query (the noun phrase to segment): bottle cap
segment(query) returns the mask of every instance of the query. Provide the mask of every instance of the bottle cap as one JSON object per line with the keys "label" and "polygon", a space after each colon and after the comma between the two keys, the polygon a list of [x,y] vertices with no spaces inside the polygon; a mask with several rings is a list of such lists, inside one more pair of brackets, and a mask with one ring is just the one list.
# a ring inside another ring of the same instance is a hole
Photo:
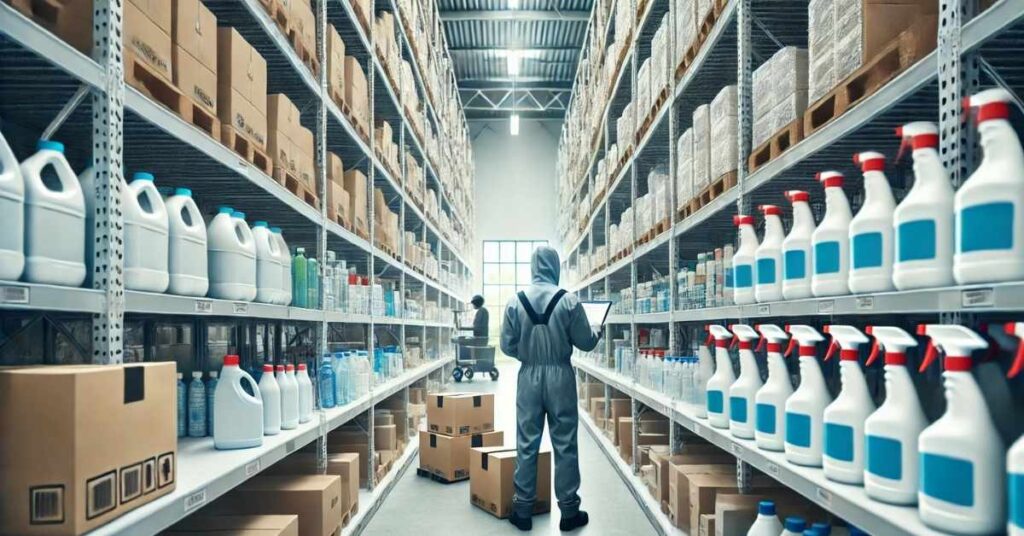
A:
{"label": "bottle cap", "polygon": [[781,216],[782,213],[780,207],[774,205],[767,204],[763,205],[759,205],[758,208],[765,216],[773,215],[774,216]]}
{"label": "bottle cap", "polygon": [[264,373],[270,373],[274,372],[274,365],[273,365],[269,363],[264,363],[262,369]]}
{"label": "bottle cap", "polygon": [[234,211],[234,209],[228,206],[222,206],[218,208],[218,213],[231,215]]}
{"label": "bottle cap", "polygon": [[202,372],[200,371],[193,371],[191,374],[194,379],[200,379],[202,376]]}
{"label": "bottle cap", "polygon": [[175,188],[173,191],[174,195],[183,196],[191,198],[192,197],[192,193],[191,189],[187,188]]}
{"label": "bottle cap", "polygon": [[831,529],[831,525],[827,523],[814,523],[811,528],[816,531],[819,536],[829,536]]}
{"label": "bottle cap", "polygon": [[920,324],[916,333],[931,338],[921,363],[919,371],[922,372],[927,369],[936,358],[939,350],[945,353],[944,368],[947,371],[965,372],[970,371],[973,365],[972,351],[989,348],[988,342],[975,332],[965,327],[957,325],[927,324]]}
{"label": "bottle cap", "polygon": [[301,363],[297,366],[297,370],[300,371],[306,371],[307,369],[307,368],[306,364],[302,363]]}
{"label": "bottle cap", "polygon": [[791,203],[802,202],[809,202],[809,196],[808,192],[800,190],[790,190],[785,192],[785,196]]}
{"label": "bottle cap", "polygon": [[286,364],[285,367],[286,372],[294,372],[295,368],[293,364]]}
{"label": "bottle cap", "polygon": [[775,503],[769,500],[759,501],[758,511],[760,515],[765,515],[774,516],[776,513]]}
{"label": "bottle cap", "polygon": [[879,152],[871,151],[866,151],[864,152],[853,154],[853,162],[861,167],[861,172],[878,171],[884,171],[885,167],[885,156]]}
{"label": "bottle cap", "polygon": [[246,213],[239,211],[235,211],[230,215],[234,218],[240,219],[244,221],[245,221],[246,217]]}
{"label": "bottle cap", "polygon": [[239,355],[225,355],[223,362],[224,366],[238,366],[240,361]]}
{"label": "bottle cap", "polygon": [[285,368],[284,365],[276,365],[275,367],[275,371],[278,373],[283,373],[285,372]]}
{"label": "bottle cap", "polygon": [[804,518],[797,516],[790,516],[785,519],[785,530],[792,532],[803,532],[806,527],[806,522]]}
{"label": "bottle cap", "polygon": [[969,114],[971,108],[978,108],[976,119],[978,123],[995,119],[1008,119],[1010,114],[1009,104],[1012,100],[1012,95],[1005,89],[998,87],[981,91],[969,97],[966,97],[963,102],[964,110]]}
{"label": "bottle cap", "polygon": [[939,144],[939,133],[938,128],[934,123],[927,121],[915,121],[896,128],[896,136],[901,139],[901,145],[896,159],[897,163],[901,158],[908,144],[915,150],[929,148],[937,148]]}
{"label": "bottle cap", "polygon": [[51,140],[39,140],[37,143],[37,150],[49,150],[58,152],[63,154],[65,150],[64,144],[60,142]]}
{"label": "bottle cap", "polygon": [[748,225],[754,226],[754,217],[750,215],[733,215],[733,222],[735,226]]}
{"label": "bottle cap", "polygon": [[155,178],[153,174],[149,172],[143,171],[139,171],[132,174],[132,181],[136,180],[149,181],[151,182],[155,180]]}
{"label": "bottle cap", "polygon": [[264,228],[268,227],[268,226],[267,222],[263,221],[256,221],[252,224],[254,228],[260,227]]}
{"label": "bottle cap", "polygon": [[281,228],[279,227],[270,227],[270,231],[275,234],[281,234]]}
{"label": "bottle cap", "polygon": [[842,187],[843,183],[844,175],[837,171],[824,171],[822,172],[818,172],[815,177],[817,181],[821,182],[825,188],[836,187]]}

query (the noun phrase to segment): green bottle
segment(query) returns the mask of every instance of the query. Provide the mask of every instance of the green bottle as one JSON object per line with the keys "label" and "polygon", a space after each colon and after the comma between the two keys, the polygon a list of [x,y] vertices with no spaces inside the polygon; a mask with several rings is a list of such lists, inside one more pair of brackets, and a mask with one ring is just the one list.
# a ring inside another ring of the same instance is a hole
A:
{"label": "green bottle", "polygon": [[305,250],[302,246],[295,249],[295,255],[292,262],[293,306],[298,307],[307,307],[307,275],[308,269],[305,254]]}
{"label": "green bottle", "polygon": [[319,309],[319,264],[316,258],[310,257],[307,262],[307,272],[306,281],[308,292],[307,307],[313,309]]}

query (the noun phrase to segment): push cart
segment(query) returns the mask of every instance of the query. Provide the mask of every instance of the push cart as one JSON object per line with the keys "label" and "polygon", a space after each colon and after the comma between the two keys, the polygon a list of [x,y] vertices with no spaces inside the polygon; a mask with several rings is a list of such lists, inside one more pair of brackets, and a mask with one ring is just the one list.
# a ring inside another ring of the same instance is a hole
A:
{"label": "push cart", "polygon": [[496,381],[499,376],[499,372],[495,366],[495,347],[488,345],[486,338],[469,336],[458,336],[453,338],[453,342],[457,345],[456,352],[456,363],[453,372],[453,379],[457,382],[461,382],[463,378],[471,382],[476,373],[484,373],[489,374],[492,381]]}

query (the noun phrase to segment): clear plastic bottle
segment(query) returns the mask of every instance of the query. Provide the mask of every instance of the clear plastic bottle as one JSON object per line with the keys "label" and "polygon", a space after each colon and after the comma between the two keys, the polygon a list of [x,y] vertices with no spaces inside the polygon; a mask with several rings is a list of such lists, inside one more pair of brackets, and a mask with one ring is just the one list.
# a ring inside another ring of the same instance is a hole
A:
{"label": "clear plastic bottle", "polygon": [[206,423],[207,419],[206,394],[206,388],[202,381],[202,371],[192,371],[192,380],[189,385],[188,392],[188,437],[205,437],[207,433]]}
{"label": "clear plastic bottle", "polygon": [[308,292],[307,283],[308,271],[307,260],[305,256],[305,248],[301,247],[297,247],[292,262],[292,305],[296,307],[307,307],[308,299]]}
{"label": "clear plastic bottle", "polygon": [[334,285],[335,281],[334,272],[336,262],[335,259],[335,253],[332,251],[327,251],[325,261],[322,266],[323,274],[323,288],[322,295],[323,309],[329,311],[335,310],[336,306],[336,290]]}
{"label": "clear plastic bottle", "polygon": [[213,436],[214,434],[214,426],[215,420],[214,416],[215,404],[214,406],[216,388],[218,381],[219,371],[210,371],[209,374],[210,377],[206,384],[207,406],[207,427],[208,435]]}
{"label": "clear plastic bottle", "polygon": [[336,390],[335,373],[332,362],[332,358],[330,354],[325,354],[322,359],[318,372],[319,382],[319,387],[320,407],[326,409],[332,408],[336,406],[335,398]]}
{"label": "clear plastic bottle", "polygon": [[307,271],[306,282],[308,295],[307,300],[307,307],[311,309],[320,309],[320,284],[319,261],[314,257],[309,257],[307,261]]}
{"label": "clear plastic bottle", "polygon": [[177,437],[185,437],[187,433],[187,389],[183,379],[183,373],[178,372],[177,377]]}

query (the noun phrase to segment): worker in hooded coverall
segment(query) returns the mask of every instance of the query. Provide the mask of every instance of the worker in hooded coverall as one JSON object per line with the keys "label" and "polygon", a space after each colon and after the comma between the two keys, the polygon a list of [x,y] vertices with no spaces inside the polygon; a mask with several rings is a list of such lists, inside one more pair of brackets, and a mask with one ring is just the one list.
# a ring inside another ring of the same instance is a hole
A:
{"label": "worker in hooded coverall", "polygon": [[[553,355],[525,355],[529,344],[523,337],[523,327],[530,327],[531,318],[517,295],[510,300],[503,318],[500,345],[505,354],[521,361],[516,401],[517,417],[517,462],[515,472],[515,493],[510,522],[522,531],[532,530],[532,512],[537,490],[537,459],[546,417],[554,452],[555,472],[555,492],[561,514],[560,528],[564,531],[584,526],[588,521],[587,513],[581,510],[578,492],[580,481],[577,438],[578,414],[575,374],[570,361],[574,346],[583,351],[594,350],[602,334],[590,326],[582,306],[575,294],[563,294],[551,310],[547,325],[553,337]],[[547,311],[550,303],[559,292],[560,261],[555,249],[545,246],[535,250],[531,259],[532,285],[523,292],[533,311]]]}

